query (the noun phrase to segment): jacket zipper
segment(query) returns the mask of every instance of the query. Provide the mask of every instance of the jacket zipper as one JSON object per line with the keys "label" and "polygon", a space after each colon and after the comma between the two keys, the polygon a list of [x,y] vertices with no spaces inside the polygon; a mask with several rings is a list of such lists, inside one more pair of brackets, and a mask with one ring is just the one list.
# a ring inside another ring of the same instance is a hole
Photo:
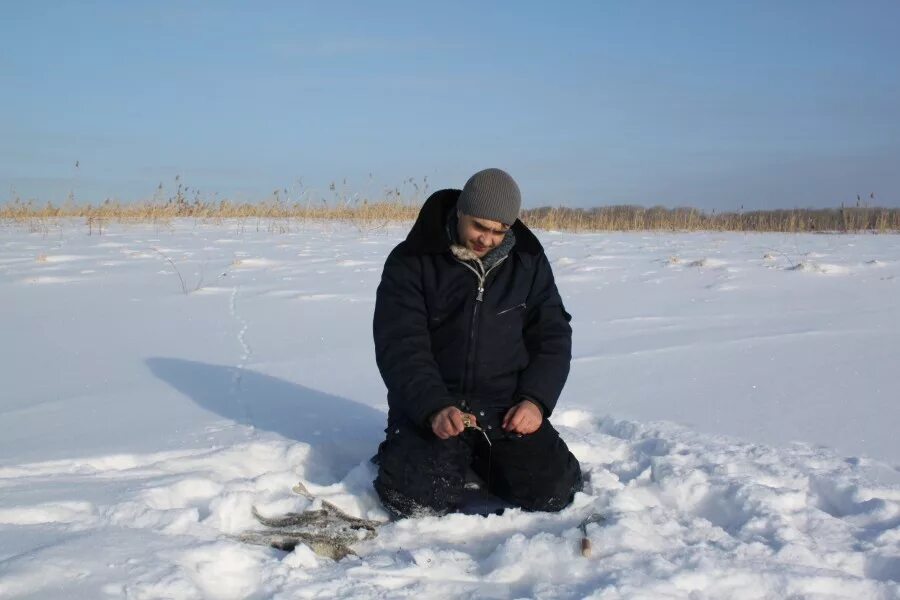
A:
{"label": "jacket zipper", "polygon": [[487,270],[481,273],[469,264],[461,259],[454,257],[459,262],[473,272],[478,279],[478,285],[475,304],[470,328],[469,349],[466,359],[466,367],[463,382],[463,390],[465,394],[471,391],[470,381],[474,385],[474,374],[476,362],[476,354],[479,307],[483,302],[486,280],[491,271],[503,263],[508,257],[508,255],[501,259]]}

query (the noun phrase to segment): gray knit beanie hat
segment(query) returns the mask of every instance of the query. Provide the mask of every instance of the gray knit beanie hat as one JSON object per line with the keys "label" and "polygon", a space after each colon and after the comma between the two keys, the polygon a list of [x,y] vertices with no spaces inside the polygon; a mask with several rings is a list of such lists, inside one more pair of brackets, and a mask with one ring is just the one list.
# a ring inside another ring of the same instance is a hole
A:
{"label": "gray knit beanie hat", "polygon": [[474,217],[496,221],[508,225],[512,225],[518,217],[521,204],[521,196],[519,188],[511,176],[503,170],[495,168],[489,168],[476,173],[467,181],[460,195],[457,206],[461,213]]}

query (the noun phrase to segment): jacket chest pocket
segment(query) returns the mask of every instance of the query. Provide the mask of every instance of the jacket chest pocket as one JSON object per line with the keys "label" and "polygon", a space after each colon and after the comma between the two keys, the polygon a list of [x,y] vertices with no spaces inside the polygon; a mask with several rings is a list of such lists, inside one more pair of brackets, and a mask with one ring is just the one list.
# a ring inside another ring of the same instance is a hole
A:
{"label": "jacket chest pocket", "polygon": [[524,313],[528,305],[524,302],[510,306],[506,308],[502,308],[497,312],[495,316],[500,317],[507,315],[524,314]]}
{"label": "jacket chest pocket", "polygon": [[525,302],[507,302],[499,304],[493,311],[491,315],[488,319],[494,331],[501,335],[506,341],[507,347],[518,342],[522,335],[525,321],[525,315],[527,306]]}
{"label": "jacket chest pocket", "polygon": [[513,301],[499,303],[489,311],[485,311],[479,342],[479,360],[482,364],[482,370],[485,374],[510,372],[519,370],[529,363],[524,341],[525,316],[527,306],[525,302],[517,302]]}

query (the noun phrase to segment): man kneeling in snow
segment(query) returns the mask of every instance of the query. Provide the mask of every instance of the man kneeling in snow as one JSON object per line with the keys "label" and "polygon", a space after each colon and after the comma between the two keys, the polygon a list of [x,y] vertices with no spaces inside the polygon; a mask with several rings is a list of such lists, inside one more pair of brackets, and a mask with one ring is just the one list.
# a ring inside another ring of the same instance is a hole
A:
{"label": "man kneeling in snow", "polygon": [[571,355],[571,328],[543,248],[530,230],[517,219],[521,202],[518,186],[505,171],[489,168],[472,176],[462,190],[444,189],[429,196],[405,241],[396,246],[387,258],[376,299],[374,331],[377,364],[388,389],[389,414],[386,440],[380,445],[378,455],[379,472],[374,484],[384,506],[396,517],[445,513],[460,509],[469,469],[486,481],[490,492],[508,502],[528,510],[558,511],[568,505],[582,484],[580,465],[548,421],[568,375]]}

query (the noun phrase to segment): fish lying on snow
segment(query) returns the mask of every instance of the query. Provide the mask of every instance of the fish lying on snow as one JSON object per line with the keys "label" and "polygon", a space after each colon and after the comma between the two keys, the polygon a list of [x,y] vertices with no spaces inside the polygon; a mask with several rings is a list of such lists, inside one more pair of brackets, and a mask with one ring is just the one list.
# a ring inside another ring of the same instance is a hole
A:
{"label": "fish lying on snow", "polygon": [[[374,538],[377,534],[377,528],[384,522],[353,517],[326,500],[321,500],[321,508],[297,513],[288,513],[275,517],[266,517],[260,514],[255,506],[251,509],[255,519],[268,529],[246,531],[237,537],[242,542],[273,547],[282,550],[291,551],[299,544],[306,544],[318,555],[338,560],[348,555],[357,555],[350,546],[354,543]],[[312,495],[307,492],[303,486],[298,490],[295,486],[295,491],[312,499]]]}

